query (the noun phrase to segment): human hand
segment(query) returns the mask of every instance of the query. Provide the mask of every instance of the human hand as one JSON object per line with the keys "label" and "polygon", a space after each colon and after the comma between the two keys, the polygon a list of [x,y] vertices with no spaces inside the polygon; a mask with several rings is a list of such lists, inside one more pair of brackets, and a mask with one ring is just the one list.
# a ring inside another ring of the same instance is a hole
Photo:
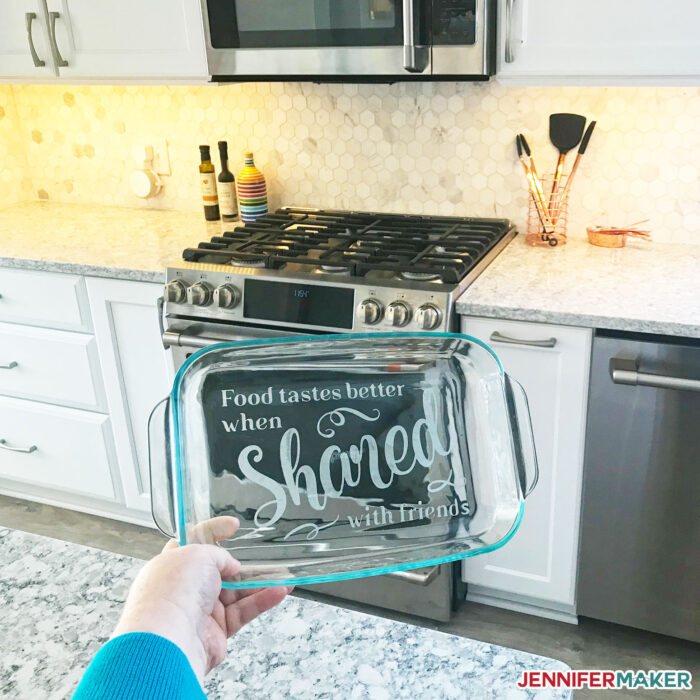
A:
{"label": "human hand", "polygon": [[[279,587],[236,590],[222,589],[222,580],[231,580],[239,573],[240,563],[225,550],[212,544],[192,544],[181,547],[174,541],[169,541],[162,552],[147,563],[137,576],[130,589],[124,609],[113,636],[134,632],[148,632],[159,635],[173,642],[184,652],[200,682],[208,672],[224,660],[227,649],[227,639],[260,614],[280,603],[293,587]],[[236,518],[226,516],[214,518],[198,526],[201,530],[197,537],[200,541],[215,542],[232,536],[240,525]]]}

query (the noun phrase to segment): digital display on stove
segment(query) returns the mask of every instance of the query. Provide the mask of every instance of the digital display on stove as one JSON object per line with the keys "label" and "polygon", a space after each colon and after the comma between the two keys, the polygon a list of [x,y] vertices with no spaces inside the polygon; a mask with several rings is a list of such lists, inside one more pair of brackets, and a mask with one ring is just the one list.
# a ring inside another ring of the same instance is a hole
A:
{"label": "digital display on stove", "polygon": [[251,279],[246,279],[244,283],[244,293],[243,314],[245,318],[351,329],[353,325],[354,305],[354,292],[352,288],[333,287]]}

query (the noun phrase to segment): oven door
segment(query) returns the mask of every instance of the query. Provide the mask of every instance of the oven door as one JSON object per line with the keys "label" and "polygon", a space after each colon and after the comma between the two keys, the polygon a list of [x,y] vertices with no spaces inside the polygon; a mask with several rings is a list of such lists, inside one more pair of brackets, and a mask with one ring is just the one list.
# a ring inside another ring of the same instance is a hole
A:
{"label": "oven door", "polygon": [[493,0],[203,0],[209,69],[213,79],[281,79],[338,76],[363,80],[376,76],[385,76],[397,79],[441,74],[482,78],[490,74],[492,67],[490,57],[495,45]]}

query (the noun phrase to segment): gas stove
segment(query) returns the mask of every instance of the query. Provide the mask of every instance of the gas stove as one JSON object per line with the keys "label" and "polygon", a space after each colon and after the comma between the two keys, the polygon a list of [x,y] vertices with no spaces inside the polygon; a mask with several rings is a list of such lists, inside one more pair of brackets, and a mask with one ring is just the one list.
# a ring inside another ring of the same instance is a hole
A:
{"label": "gas stove", "polygon": [[[500,219],[415,216],[293,208],[284,208],[185,250],[182,260],[168,267],[161,322],[163,342],[172,352],[174,367],[179,368],[195,350],[215,343],[321,333],[411,331],[458,331],[454,301],[517,233],[508,220]],[[442,620],[448,619],[454,602],[465,598],[459,563],[359,580],[313,586],[318,592]]]}
{"label": "gas stove", "polygon": [[165,299],[167,317],[299,332],[455,331],[454,301],[517,233],[508,219],[417,216],[286,207],[183,251],[183,259],[167,268]]}

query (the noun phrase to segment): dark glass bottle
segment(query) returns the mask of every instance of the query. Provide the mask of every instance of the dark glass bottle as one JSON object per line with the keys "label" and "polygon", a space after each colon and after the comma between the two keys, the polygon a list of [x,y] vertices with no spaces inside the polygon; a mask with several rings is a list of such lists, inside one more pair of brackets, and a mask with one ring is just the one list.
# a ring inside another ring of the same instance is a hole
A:
{"label": "dark glass bottle", "polygon": [[209,221],[219,220],[220,214],[217,191],[215,169],[213,163],[211,162],[210,149],[209,145],[200,145],[201,164],[199,166],[201,188],[205,219]]}
{"label": "dark glass bottle", "polygon": [[221,163],[221,168],[218,178],[218,192],[221,217],[224,221],[236,221],[239,217],[234,175],[230,171],[228,165],[227,141],[219,141],[218,145]]}

